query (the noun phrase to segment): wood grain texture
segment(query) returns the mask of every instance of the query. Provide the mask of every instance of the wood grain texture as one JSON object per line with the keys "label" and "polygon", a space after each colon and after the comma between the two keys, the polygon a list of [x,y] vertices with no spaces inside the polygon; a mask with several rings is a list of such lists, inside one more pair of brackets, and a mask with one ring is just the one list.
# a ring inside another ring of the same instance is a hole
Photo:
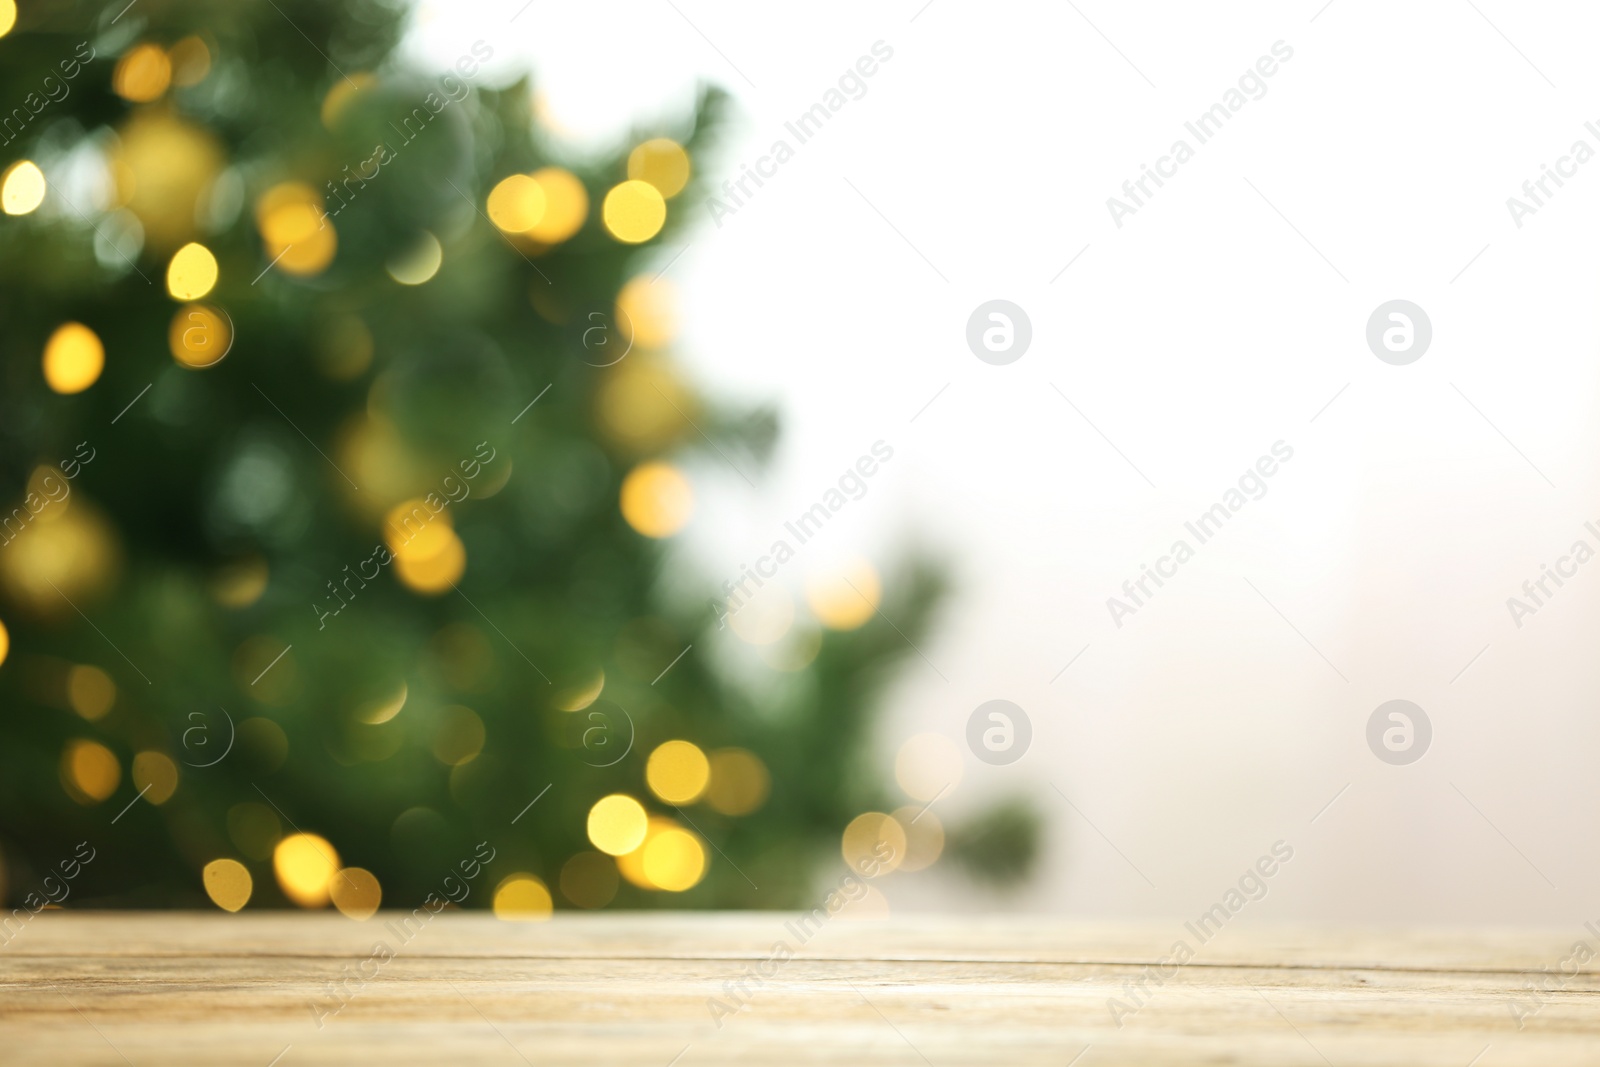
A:
{"label": "wood grain texture", "polygon": [[[901,917],[880,921],[819,920],[813,932],[785,914],[563,914],[539,924],[506,924],[484,914],[444,912],[405,936],[390,913],[360,924],[331,913],[85,913],[43,912],[0,949],[0,1063],[124,1065],[499,1064],[670,1065],[780,1063],[1144,1065],[1148,1064],[1421,1065],[1600,1064],[1600,977],[1570,962],[1575,942],[1600,943],[1588,930],[1470,932],[1229,928],[1202,945],[1179,922],[1130,925],[1077,923],[1042,917]],[[1129,988],[1182,937],[1196,951],[1190,963],[1161,969],[1136,997]],[[1144,1005],[1116,1023],[1110,1002],[1133,1006]]]}

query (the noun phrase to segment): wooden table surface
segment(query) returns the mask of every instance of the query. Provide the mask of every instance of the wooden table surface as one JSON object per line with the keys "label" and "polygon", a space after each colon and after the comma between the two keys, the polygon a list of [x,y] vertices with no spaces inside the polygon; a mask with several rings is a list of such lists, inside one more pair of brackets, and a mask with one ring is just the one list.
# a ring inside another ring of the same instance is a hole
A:
{"label": "wooden table surface", "polygon": [[[332,913],[109,913],[45,911],[0,947],[0,1063],[137,1065],[484,1064],[678,1065],[795,1063],[1112,1065],[1117,1064],[1427,1065],[1600,1064],[1600,981],[1575,943],[1594,953],[1600,937],[1586,930],[1483,932],[1228,928],[1204,945],[1180,923],[1085,924],[1044,917],[903,917],[873,922],[836,919],[801,928],[788,914],[559,914],[548,923],[510,924],[480,913],[445,912],[407,931],[387,912],[361,924]],[[1195,952],[1187,964],[1160,963],[1180,938]]]}

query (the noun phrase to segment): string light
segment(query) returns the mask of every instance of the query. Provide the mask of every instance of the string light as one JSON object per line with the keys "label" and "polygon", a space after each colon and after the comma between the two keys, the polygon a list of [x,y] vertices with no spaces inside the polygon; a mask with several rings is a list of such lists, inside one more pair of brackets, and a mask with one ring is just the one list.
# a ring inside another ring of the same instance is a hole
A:
{"label": "string light", "polygon": [[606,683],[606,677],[603,670],[596,668],[593,676],[577,684],[558,690],[552,700],[552,706],[561,711],[572,712],[580,711],[592,705],[599,697],[603,691]]}
{"label": "string light", "polygon": [[501,881],[493,894],[493,911],[497,918],[506,921],[538,922],[548,919],[552,913],[553,901],[548,889],[540,878],[531,874],[519,872],[511,875]]}
{"label": "string light", "polygon": [[671,199],[684,189],[690,177],[691,166],[688,154],[677,142],[666,138],[656,138],[637,145],[630,154],[627,163],[628,178],[646,182],[656,188],[664,198]]}
{"label": "string light", "polygon": [[139,789],[144,800],[154,805],[164,804],[176,792],[179,782],[179,773],[176,764],[165,754],[154,751],[145,751],[137,754],[132,762],[131,775],[134,786]]}
{"label": "string light", "polygon": [[105,356],[103,344],[95,332],[81,323],[69,322],[57,328],[47,341],[42,360],[43,370],[47,385],[55,392],[68,395],[82,392],[97,381],[103,369]]}
{"label": "string light", "polygon": [[175,299],[186,302],[201,299],[218,283],[219,267],[213,254],[203,245],[192,242],[185,245],[176,252],[169,263],[167,274],[167,287],[170,295]]}
{"label": "string light", "polygon": [[616,317],[626,335],[631,337],[635,345],[642,349],[659,349],[670,343],[677,332],[677,322],[673,304],[673,291],[671,282],[643,275],[632,278],[619,292],[616,301]]}
{"label": "string light", "polygon": [[876,569],[862,557],[853,557],[832,570],[814,572],[808,577],[805,588],[806,601],[813,614],[824,627],[836,630],[852,630],[860,627],[875,615],[881,601],[882,585]]}
{"label": "string light", "polygon": [[39,207],[45,196],[47,185],[44,175],[38,166],[30,160],[22,160],[13,164],[0,175],[0,207],[7,215],[18,216],[29,214]]}
{"label": "string light", "polygon": [[642,848],[642,863],[645,876],[656,888],[671,892],[684,892],[699,883],[706,871],[706,853],[697,836],[684,829],[673,827],[654,834]]}
{"label": "string light", "polygon": [[724,748],[712,752],[709,757],[709,781],[705,796],[705,803],[714,810],[724,815],[737,816],[747,815],[757,810],[765,803],[770,791],[771,778],[765,764],[753,753],[741,748]]}
{"label": "string light", "polygon": [[602,205],[602,219],[608,232],[619,241],[631,244],[641,243],[650,239],[660,232],[666,220],[666,204],[660,190],[645,181],[627,180],[613,187],[607,194]]}
{"label": "string light", "polygon": [[231,913],[239,912],[248,902],[253,892],[253,880],[247,868],[236,860],[221,857],[207,863],[202,872],[202,881],[208,897],[220,908]]}
{"label": "string light", "polygon": [[898,821],[890,815],[876,812],[869,812],[858,816],[849,823],[842,834],[841,849],[845,861],[851,869],[870,873],[873,878],[896,870],[905,859],[907,851],[906,835]]}
{"label": "string light", "polygon": [[633,851],[643,842],[647,827],[647,817],[644,809],[637,800],[624,794],[612,794],[598,800],[589,811],[586,827],[589,840],[598,850],[614,856],[619,856]]}
{"label": "string light", "polygon": [[203,369],[216,365],[230,352],[234,337],[231,319],[219,308],[203,304],[190,304],[177,309],[168,331],[169,350],[179,365],[192,369]]}
{"label": "string light", "polygon": [[340,870],[329,879],[328,887],[333,903],[339,912],[349,918],[364,922],[375,914],[381,904],[382,894],[379,882],[370,871],[358,867],[348,867]]}
{"label": "string light", "polygon": [[530,175],[514,174],[498,182],[487,197],[486,212],[492,223],[503,232],[513,234],[525,233],[535,227],[542,219],[546,210],[546,194],[541,183]]}
{"label": "string light", "polygon": [[188,36],[174,44],[168,54],[172,72],[172,82],[181,87],[192,87],[205,79],[211,68],[211,57],[209,48],[199,36]]}
{"label": "string light", "polygon": [[640,534],[654,538],[664,538],[675,534],[686,525],[693,511],[693,493],[687,478],[673,466],[664,462],[655,461],[639,465],[627,475],[621,487],[620,505],[623,516],[630,526]]}
{"label": "string light", "polygon": [[699,747],[688,741],[672,740],[660,745],[652,751],[647,761],[646,780],[653,793],[663,801],[673,804],[689,804],[695,802],[705,790],[710,777],[710,763]]}
{"label": "string light", "polygon": [[913,799],[928,802],[948,794],[962,780],[964,760],[961,750],[948,738],[938,734],[922,733],[911,737],[900,748],[895,761],[895,777],[901,788]]}
{"label": "string light", "polygon": [[123,55],[114,68],[112,76],[112,88],[118,95],[131,102],[145,103],[158,99],[166,90],[171,80],[172,68],[167,52],[159,46],[151,43],[141,43]]}
{"label": "string light", "polygon": [[534,172],[531,176],[538,184],[544,194],[544,210],[541,218],[526,231],[526,236],[546,245],[553,245],[569,239],[579,231],[587,217],[589,205],[588,194],[582,182],[569,171],[558,167],[546,167]]}
{"label": "string light", "polygon": [[61,778],[68,795],[79,803],[90,804],[102,802],[114,793],[121,778],[121,767],[115,755],[103,745],[87,739],[72,739],[63,749]]}
{"label": "string light", "polygon": [[324,126],[331,130],[339,121],[361,91],[369,88],[376,83],[376,79],[371,73],[357,72],[336,81],[324,98],[320,111],[320,118]]}
{"label": "string light", "polygon": [[908,873],[923,870],[933,865],[942,853],[945,841],[945,833],[941,822],[926,806],[908,807],[895,810],[892,816],[904,831],[906,838],[906,855],[898,869]]}
{"label": "string light", "polygon": [[407,248],[391,258],[386,265],[387,271],[394,280],[402,285],[417,286],[424,284],[433,278],[442,265],[443,249],[437,238],[431,232],[423,231]]}
{"label": "string light", "polygon": [[257,227],[265,246],[263,250],[273,268],[295,276],[313,276],[325,270],[335,257],[338,243],[335,227],[325,214],[323,197],[311,186],[298,182],[287,182],[269,188],[258,200],[256,206]]}
{"label": "string light", "polygon": [[273,852],[274,871],[280,887],[290,901],[304,908],[321,908],[330,901],[330,880],[341,867],[338,854],[326,839],[316,834],[299,832],[282,839]]}
{"label": "string light", "polygon": [[68,702],[74,712],[89,721],[96,721],[104,717],[114,705],[117,693],[116,686],[110,675],[100,668],[92,665],[75,665],[68,671],[66,687]]}

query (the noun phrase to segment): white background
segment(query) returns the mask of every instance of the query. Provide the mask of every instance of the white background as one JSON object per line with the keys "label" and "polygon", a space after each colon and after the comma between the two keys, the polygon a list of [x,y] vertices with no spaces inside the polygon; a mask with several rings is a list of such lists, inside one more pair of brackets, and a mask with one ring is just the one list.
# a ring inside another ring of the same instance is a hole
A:
{"label": "white background", "polygon": [[[944,867],[883,885],[893,908],[1002,907],[1113,915],[1198,915],[1278,838],[1296,850],[1250,917],[1575,924],[1600,915],[1595,644],[1600,635],[1600,562],[1589,565],[1519,630],[1504,603],[1600,518],[1596,489],[1595,232],[1600,160],[1590,163],[1518,230],[1505,201],[1568,149],[1600,111],[1592,49],[1600,14],[1585,4],[1469,0],[1130,5],[961,2],[746,4],[653,0],[586,5],[428,0],[412,44],[442,70],[478,36],[496,45],[495,75],[535,65],[547,113],[568,132],[573,153],[663,130],[704,78],[736,93],[738,122],[719,158],[695,161],[718,181],[752,161],[879,39],[895,53],[853,100],[723,227],[682,197],[671,208],[703,219],[655,259],[677,286],[686,324],[677,355],[710,395],[778,403],[785,426],[779,457],[756,493],[725,469],[699,468],[692,553],[710,575],[734,574],[880,437],[896,457],[826,532],[827,551],[862,550],[891,576],[904,545],[920,542],[946,558],[958,583],[933,638],[908,659],[880,731],[884,774],[907,735],[934,730],[959,741],[973,707],[1004,696],[1032,716],[1033,749],[1010,768],[967,762],[965,781],[937,809],[950,822],[988,796],[1027,791],[1048,818],[1040,876],[1009,897],[985,893]],[[1295,456],[1147,607],[1116,629],[1104,603],[1281,438]],[[1367,716],[1392,697],[1417,701],[1433,720],[1432,749],[1413,766],[1386,766],[1365,745]],[[970,311],[997,296],[1027,309],[1034,343],[1020,362],[997,368],[974,359],[963,338]],[[1380,363],[1364,343],[1367,316],[1395,297],[1421,304],[1434,324],[1431,350],[1409,367]],[[1295,53],[1214,140],[1198,147],[1184,129],[1280,39]],[[1183,136],[1197,156],[1119,231],[1105,201]]]}

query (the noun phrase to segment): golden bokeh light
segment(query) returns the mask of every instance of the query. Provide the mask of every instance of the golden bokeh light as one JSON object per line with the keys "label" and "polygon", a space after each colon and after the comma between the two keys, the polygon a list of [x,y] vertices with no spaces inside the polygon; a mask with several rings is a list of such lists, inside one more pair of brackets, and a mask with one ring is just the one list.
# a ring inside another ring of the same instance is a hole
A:
{"label": "golden bokeh light", "polygon": [[267,583],[272,575],[267,567],[267,561],[257,555],[250,556],[221,565],[211,576],[210,586],[212,598],[225,608],[239,609],[246,608],[261,599],[261,593],[267,592]]}
{"label": "golden bokeh light", "polygon": [[652,834],[643,846],[641,859],[645,877],[657,888],[671,892],[684,892],[699,883],[706,870],[706,853],[698,837],[689,831],[675,827]]}
{"label": "golden bokeh light", "polygon": [[3,665],[9,653],[10,643],[9,631],[1,621],[0,624],[0,665]]}
{"label": "golden bokeh light", "polygon": [[464,573],[466,565],[465,547],[452,529],[445,525],[437,524],[441,533],[437,535],[438,549],[428,555],[409,554],[396,556],[394,564],[398,579],[412,591],[431,596],[440,595],[451,589]]}
{"label": "golden bokeh light", "polygon": [[793,600],[787,588],[775,583],[768,583],[755,589],[753,595],[731,608],[727,620],[729,628],[740,640],[758,647],[771,646],[783,639],[790,631],[795,615]]}
{"label": "golden bokeh light", "polygon": [[409,499],[395,506],[387,514],[383,529],[385,539],[392,553],[397,577],[408,588],[425,595],[438,595],[449,590],[464,572],[466,563],[465,548],[454,531],[448,511],[435,512],[423,499]]}
{"label": "golden bokeh light", "polygon": [[640,534],[654,538],[665,538],[677,533],[687,524],[693,511],[694,495],[688,479],[675,467],[659,460],[640,464],[626,476],[621,486],[620,503],[622,515],[631,527]]}
{"label": "golden bokeh light", "polygon": [[830,629],[847,631],[858,628],[872,618],[880,605],[882,592],[881,581],[875,568],[862,557],[854,557],[837,566],[808,575],[805,587],[806,601],[813,614],[822,625]]}
{"label": "golden bokeh light", "polygon": [[308,184],[300,182],[284,182],[269,188],[258,199],[255,209],[258,231],[268,245],[285,246],[308,240],[321,224],[324,202],[320,193]]}
{"label": "golden bokeh light", "polygon": [[645,352],[637,352],[608,370],[597,397],[597,420],[609,439],[638,453],[657,452],[687,432],[695,412],[695,399],[678,378],[668,361]]}
{"label": "golden bokeh light", "polygon": [[197,36],[188,36],[176,42],[168,52],[173,83],[181,87],[192,87],[205,79],[211,68],[211,53],[204,40]]}
{"label": "golden bokeh light", "polygon": [[131,102],[146,103],[157,99],[168,89],[172,74],[171,62],[166,51],[153,43],[143,43],[132,48],[119,59],[112,72],[112,88],[118,95]]}
{"label": "golden bokeh light", "polygon": [[656,747],[649,756],[646,769],[646,780],[653,793],[663,801],[673,804],[687,804],[695,802],[705,790],[710,776],[710,764],[702,750],[691,742],[680,740],[670,740]]}
{"label": "golden bokeh light", "polygon": [[875,885],[864,885],[865,892],[853,900],[841,897],[842,903],[838,910],[832,914],[837,921],[880,921],[890,917],[891,911],[887,898]]}
{"label": "golden bokeh light", "polygon": [[602,219],[607,230],[613,237],[624,243],[635,244],[647,241],[659,233],[665,222],[667,211],[665,200],[657,187],[643,181],[629,180],[616,185],[607,193],[602,205]]}
{"label": "golden bokeh light", "polygon": [[547,245],[557,244],[575,235],[581,228],[588,214],[589,200],[587,192],[581,181],[569,171],[558,167],[546,167],[534,172],[531,176],[540,186],[544,195],[544,210],[540,219],[526,231],[526,236]]}
{"label": "golden bokeh light", "polygon": [[342,78],[335,82],[326,95],[320,109],[320,119],[325,127],[331,129],[336,125],[360,92],[376,84],[376,79],[371,73],[359,72]]}
{"label": "golden bokeh light", "polygon": [[436,730],[432,744],[432,751],[436,759],[449,766],[460,766],[476,758],[482,750],[486,737],[486,730],[482,720],[472,709],[457,705],[446,708]]}
{"label": "golden bokeh light", "polygon": [[667,138],[656,138],[640,144],[631,151],[627,163],[628,178],[645,182],[656,188],[663,197],[669,199],[681,192],[688,182],[691,174],[691,163],[687,152],[676,142]]}
{"label": "golden bokeh light", "polygon": [[13,539],[0,555],[0,585],[9,599],[19,601],[33,613],[50,616],[72,612],[68,601],[101,593],[114,581],[121,564],[121,551],[113,526],[79,489],[74,491],[71,506],[56,513],[49,522],[49,531]]}
{"label": "golden bokeh light", "polygon": [[404,707],[409,695],[409,688],[403,680],[398,683],[396,688],[378,699],[370,701],[360,706],[354,715],[357,721],[370,725],[378,725],[392,720]]}
{"label": "golden bokeh light", "polygon": [[214,904],[228,912],[238,912],[248,903],[253,891],[253,880],[247,868],[236,860],[221,857],[206,864],[202,873],[203,884],[208,896]]}
{"label": "golden bokeh light", "polygon": [[84,391],[97,381],[104,367],[105,354],[102,342],[94,331],[80,323],[68,322],[57,328],[47,341],[42,358],[43,373],[48,386],[58,394],[70,395]]}
{"label": "golden bokeh light", "polygon": [[392,554],[399,559],[426,559],[444,550],[448,542],[448,535],[452,530],[452,519],[449,510],[436,510],[423,498],[409,498],[390,508],[384,517],[383,536]]}
{"label": "golden bokeh light", "polygon": [[600,696],[606,684],[606,677],[603,670],[596,668],[593,676],[575,684],[564,686],[556,692],[552,699],[552,706],[561,711],[572,712],[580,711],[592,705]]}
{"label": "golden bokeh light", "polygon": [[423,477],[414,454],[396,425],[384,412],[383,377],[372,382],[368,390],[367,410],[352,413],[336,433],[332,458],[366,490],[347,496],[347,502],[374,516],[382,516],[390,503],[413,491],[419,479]]}
{"label": "golden bokeh light", "polygon": [[50,503],[34,516],[36,521],[48,524],[62,517],[71,505],[70,492],[56,499],[64,484],[62,479],[63,471],[55,465],[39,465],[31,472],[26,488],[26,495],[31,495],[43,499],[49,499]]}
{"label": "golden bokeh light", "polygon": [[10,32],[14,26],[17,18],[17,9],[15,0],[0,0],[0,37],[4,36]]}
{"label": "golden bokeh light", "polygon": [[841,849],[844,858],[851,870],[873,877],[889,873],[898,868],[906,857],[907,845],[905,832],[897,820],[889,815],[873,811],[858,816],[849,823],[842,834]]}
{"label": "golden bokeh light", "polygon": [[490,221],[504,233],[517,234],[527,232],[539,224],[546,211],[546,194],[541,183],[528,174],[513,174],[498,182],[487,196],[486,209]]}
{"label": "golden bokeh light", "polygon": [[339,871],[330,878],[328,886],[332,901],[339,912],[349,918],[359,921],[364,921],[372,917],[379,908],[382,898],[381,887],[375,876],[367,870],[359,867],[349,867]]}
{"label": "golden bokeh light", "polygon": [[118,202],[132,212],[143,227],[148,248],[164,252],[174,249],[193,237],[203,214],[199,209],[227,159],[224,148],[209,130],[184,120],[168,109],[135,109],[118,133],[111,161]]}
{"label": "golden bokeh light", "polygon": [[504,921],[538,922],[549,919],[553,909],[553,901],[550,892],[541,879],[529,873],[519,872],[508,876],[499,883],[493,894],[493,910],[496,917]]}
{"label": "golden bokeh light", "polygon": [[653,815],[648,817],[645,836],[638,847],[627,853],[615,857],[615,864],[619,873],[631,884],[639,888],[654,891],[659,888],[646,875],[643,863],[645,846],[657,835],[668,830],[679,829],[679,823],[669,818]]}
{"label": "golden bokeh light", "polygon": [[674,304],[674,291],[670,282],[640,275],[627,282],[619,292],[616,301],[616,318],[627,336],[631,336],[635,345],[644,349],[657,349],[669,344],[676,334],[677,320]]}
{"label": "golden bokeh light", "polygon": [[219,269],[216,259],[209,249],[198,243],[192,242],[185,245],[176,252],[169,263],[166,281],[169,294],[175,299],[186,302],[200,299],[212,290],[218,281]]}
{"label": "golden bokeh light", "polygon": [[241,802],[228,809],[226,820],[229,837],[243,854],[258,861],[269,859],[282,836],[281,824],[276,812],[266,805],[256,802]]}
{"label": "golden bokeh light", "polygon": [[133,785],[140,790],[144,801],[159,806],[172,797],[179,785],[179,771],[173,760],[165,754],[154,751],[145,751],[137,754],[132,762],[131,773]]}
{"label": "golden bokeh light", "polygon": [[331,222],[324,222],[299,242],[280,246],[269,246],[274,268],[296,276],[312,276],[320,273],[331,264],[337,252],[337,233]]}
{"label": "golden bokeh light", "polygon": [[442,246],[436,237],[428,231],[422,231],[418,237],[406,248],[388,260],[386,270],[395,281],[405,286],[418,286],[426,283],[436,275],[442,264],[443,254]]}
{"label": "golden bokeh light", "polygon": [[264,253],[274,268],[296,276],[311,276],[322,272],[333,260],[337,251],[337,232],[325,214],[323,198],[313,187],[301,182],[286,182],[268,188],[257,201],[255,211],[258,230],[264,243]]}
{"label": "golden bokeh light", "polygon": [[117,693],[116,685],[108,673],[94,665],[75,665],[67,673],[66,692],[69,705],[75,713],[90,721],[95,721],[105,716],[114,705]]}
{"label": "golden bokeh light", "polygon": [[906,835],[906,855],[898,869],[904,872],[916,872],[932,866],[942,854],[945,840],[945,833],[941,823],[935,815],[924,807],[907,807],[895,810],[893,816]]}
{"label": "golden bokeh light", "polygon": [[121,768],[116,756],[104,745],[85,739],[73,739],[67,743],[62,753],[61,779],[69,796],[80,804],[90,804],[102,802],[114,793],[121,779]]}
{"label": "golden bokeh light", "polygon": [[21,160],[8,167],[0,177],[0,207],[7,215],[18,216],[29,214],[39,207],[47,191],[46,179],[38,166],[30,160]]}
{"label": "golden bokeh light", "polygon": [[759,809],[769,796],[771,780],[769,771],[758,756],[742,748],[724,748],[712,752],[709,757],[709,781],[704,799],[707,806],[724,815],[737,816],[747,815]]}
{"label": "golden bokeh light", "polygon": [[959,784],[963,776],[964,760],[961,750],[953,741],[942,735],[930,733],[919,733],[908,739],[899,749],[895,764],[895,777],[902,790],[913,799],[929,802],[946,795]]}
{"label": "golden bokeh light", "polygon": [[282,839],[274,849],[273,863],[276,879],[285,896],[293,903],[304,908],[322,908],[330,901],[330,881],[342,866],[339,857],[329,841],[317,834],[298,832]]}
{"label": "golden bokeh light", "polygon": [[603,908],[613,900],[619,887],[618,871],[614,859],[598,852],[586,851],[575,854],[563,865],[559,879],[559,886],[564,897],[574,905],[587,909]]}
{"label": "golden bokeh light", "polygon": [[637,800],[624,794],[612,794],[602,798],[593,805],[587,817],[587,834],[590,841],[597,849],[610,855],[619,856],[633,851],[643,842],[647,827],[646,811]]}
{"label": "golden bokeh light", "polygon": [[204,369],[218,363],[230,352],[234,337],[232,323],[228,315],[219,308],[204,304],[190,304],[179,308],[170,323],[168,339],[170,352],[179,365],[193,369]]}

